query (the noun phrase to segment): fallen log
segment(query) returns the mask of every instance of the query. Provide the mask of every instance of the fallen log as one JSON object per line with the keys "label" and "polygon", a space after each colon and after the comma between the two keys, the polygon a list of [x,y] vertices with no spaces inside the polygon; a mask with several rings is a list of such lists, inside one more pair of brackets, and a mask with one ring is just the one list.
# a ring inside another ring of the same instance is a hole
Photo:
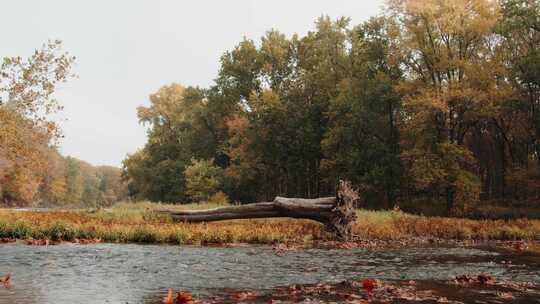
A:
{"label": "fallen log", "polygon": [[311,199],[276,197],[273,202],[262,202],[236,206],[226,207],[204,210],[187,210],[183,211],[161,210],[159,212],[169,214],[175,221],[192,222],[206,222],[226,220],[286,217],[301,219],[311,219],[322,223],[326,226],[328,230],[336,234],[339,238],[348,239],[352,236],[352,226],[356,220],[355,203],[358,199],[358,195],[352,188],[349,182],[340,181],[335,197],[328,197]]}

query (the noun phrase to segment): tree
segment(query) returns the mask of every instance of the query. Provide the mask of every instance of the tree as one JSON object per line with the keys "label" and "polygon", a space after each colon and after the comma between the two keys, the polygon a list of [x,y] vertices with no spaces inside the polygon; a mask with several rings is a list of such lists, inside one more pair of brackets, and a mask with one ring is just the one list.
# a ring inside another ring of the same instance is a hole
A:
{"label": "tree", "polygon": [[65,170],[64,168],[66,184],[65,203],[70,204],[76,204],[80,202],[82,196],[83,190],[83,180],[82,173],[80,167],[80,162],[76,159],[72,157],[66,157],[64,161]]}
{"label": "tree", "polygon": [[[236,134],[227,145],[232,168],[229,172],[239,172],[236,168],[251,171],[236,182],[236,189],[257,189],[256,193],[250,190],[252,199],[269,199],[276,195],[314,197],[333,191],[333,185],[324,184],[325,180],[321,176],[321,162],[324,157],[321,143],[328,126],[327,112],[331,99],[337,95],[338,84],[347,73],[347,27],[350,20],[343,18],[333,21],[326,17],[320,17],[316,23],[316,31],[311,31],[304,37],[294,36],[289,39],[277,31],[269,31],[261,40],[261,45],[258,49],[253,41],[244,41],[238,45],[232,53],[226,53],[216,85],[226,98],[239,105],[236,113],[228,117],[229,127],[242,127],[244,130],[229,130],[228,134]],[[237,146],[240,141],[238,136],[246,136],[245,142],[250,144]]]}
{"label": "tree", "polygon": [[43,203],[48,204],[61,205],[66,203],[67,186],[65,172],[65,159],[60,155],[56,149],[49,149],[46,157],[48,160],[43,174],[39,197]]}
{"label": "tree", "polygon": [[52,97],[58,85],[73,76],[70,71],[75,58],[62,51],[60,41],[50,41],[26,60],[20,57],[4,57],[0,70],[0,163],[4,164],[0,167],[0,196],[6,201],[16,201],[27,204],[34,202],[39,189],[43,172],[49,144],[54,144],[56,139],[60,136],[60,131],[56,123],[49,119],[50,115],[60,110],[62,106]]}
{"label": "tree", "polygon": [[[538,198],[534,185],[540,182],[534,173],[540,171],[540,162],[539,158],[540,150],[540,55],[538,48],[540,41],[540,2],[535,0],[505,0],[500,3],[502,16],[498,24],[497,31],[501,36],[501,44],[499,50],[508,70],[508,79],[514,89],[513,94],[501,107],[502,116],[497,120],[497,130],[500,135],[500,154],[510,168],[508,190],[504,186],[502,196],[512,196],[518,199],[524,199],[523,193],[530,193],[529,197],[533,199]],[[517,184],[530,185],[527,189],[518,189]]]}
{"label": "tree", "polygon": [[197,160],[192,157],[191,163],[185,170],[184,172],[186,180],[186,192],[193,201],[197,202],[206,201],[222,189],[223,183],[223,169],[213,164],[213,160]]}
{"label": "tree", "polygon": [[141,151],[129,156],[124,162],[124,178],[128,180],[131,193],[141,198],[145,198],[157,201],[174,202],[183,202],[187,200],[184,171],[193,156],[205,159],[214,157],[217,149],[215,125],[208,118],[207,111],[208,107],[204,92],[197,88],[186,88],[177,84],[161,87],[158,92],[150,96],[151,105],[147,107],[140,107],[137,112],[141,123],[149,125],[148,137],[149,141]]}
{"label": "tree", "polygon": [[[148,144],[124,161],[124,177],[129,180],[130,193],[140,198],[165,201],[184,201],[190,197],[187,176],[194,169],[191,160],[214,160],[202,167],[212,166],[224,174],[222,189],[234,200],[245,202],[266,201],[276,196],[301,197],[316,197],[333,194],[336,182],[342,178],[351,180],[368,206],[388,208],[401,202],[424,202],[430,204],[444,204],[449,213],[462,214],[480,200],[502,200],[537,201],[540,166],[540,82],[539,78],[540,4],[537,0],[424,0],[389,0],[384,14],[353,27],[348,18],[330,19],[324,15],[316,20],[314,29],[303,35],[287,36],[276,30],[269,31],[258,41],[245,38],[231,50],[221,56],[218,76],[210,89],[188,88],[178,85],[166,86],[151,96],[151,106],[138,109],[141,122],[150,126]],[[214,190],[203,189],[192,196]]]}
{"label": "tree", "polygon": [[[460,161],[470,152],[467,146],[467,137],[475,127],[479,127],[479,122],[490,119],[497,92],[502,89],[497,79],[500,74],[497,69],[502,66],[493,52],[492,44],[496,41],[493,31],[497,21],[499,11],[496,3],[485,0],[462,0],[446,2],[436,0],[420,1],[390,1],[389,12],[395,22],[395,29],[391,32],[396,42],[396,57],[404,58],[405,73],[409,76],[400,86],[399,91],[403,96],[404,112],[402,131],[410,142],[405,142],[404,155],[410,173],[414,171],[415,161],[406,158],[411,155],[443,163],[425,168],[444,171],[445,183],[436,187],[424,188],[419,180],[414,180],[415,175],[411,174],[413,187],[430,191],[436,196],[445,195],[449,211],[454,209],[456,198],[470,187],[478,187],[479,180],[463,178],[474,172],[474,163]],[[455,162],[451,170],[444,163],[447,152],[456,153],[451,157]],[[469,203],[474,203],[479,197],[472,197]],[[443,193],[437,191],[443,187]],[[463,184],[468,187],[460,188]]]}
{"label": "tree", "polygon": [[18,113],[31,120],[35,126],[44,130],[53,138],[59,136],[59,131],[58,127],[54,122],[49,120],[49,115],[54,113],[62,109],[61,105],[52,97],[58,85],[66,81],[73,76],[71,69],[75,58],[62,51],[61,45],[61,41],[55,40],[44,44],[41,49],[35,51],[33,55],[25,60],[21,57],[8,57],[4,58],[0,70],[0,105]]}
{"label": "tree", "polygon": [[100,193],[101,201],[102,206],[109,206],[116,202],[123,200],[127,198],[127,189],[126,184],[122,180],[121,171],[118,167],[104,166],[100,166],[95,168],[99,180],[99,184],[98,188]]}
{"label": "tree", "polygon": [[342,178],[351,181],[361,189],[360,193],[366,203],[372,206],[381,205],[387,208],[392,207],[396,204],[400,186],[401,170],[398,123],[401,100],[393,88],[401,78],[401,72],[398,64],[390,62],[389,53],[391,42],[387,34],[387,20],[381,17],[372,19],[354,28],[350,33],[351,49],[349,53],[350,75],[340,83],[338,96],[332,100],[329,112],[330,127],[326,133],[323,143],[325,153],[324,168],[333,183]]}

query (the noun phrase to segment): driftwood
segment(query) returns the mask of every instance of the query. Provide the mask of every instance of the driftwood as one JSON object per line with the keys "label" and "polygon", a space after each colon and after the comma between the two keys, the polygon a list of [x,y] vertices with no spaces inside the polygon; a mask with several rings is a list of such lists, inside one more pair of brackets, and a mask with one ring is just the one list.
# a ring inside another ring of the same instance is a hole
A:
{"label": "driftwood", "polygon": [[206,222],[226,220],[285,217],[301,219],[311,219],[322,223],[332,232],[336,234],[339,238],[348,239],[352,236],[352,225],[356,220],[355,203],[358,199],[358,195],[352,188],[348,182],[340,181],[337,191],[336,197],[328,197],[311,199],[276,197],[273,202],[262,202],[236,206],[226,207],[204,210],[193,210],[179,211],[163,210],[159,212],[168,213],[174,220],[186,222]]}

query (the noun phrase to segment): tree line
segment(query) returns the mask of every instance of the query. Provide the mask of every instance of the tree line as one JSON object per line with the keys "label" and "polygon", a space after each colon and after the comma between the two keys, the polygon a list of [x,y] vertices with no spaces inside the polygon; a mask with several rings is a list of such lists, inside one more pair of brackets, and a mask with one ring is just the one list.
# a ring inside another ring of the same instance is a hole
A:
{"label": "tree line", "polygon": [[127,188],[121,178],[121,169],[105,166],[97,167],[71,157],[63,157],[58,151],[57,147],[62,134],[57,122],[50,118],[63,108],[53,96],[57,87],[74,76],[71,70],[75,58],[62,50],[61,41],[49,41],[27,58],[23,58],[19,56],[3,58],[0,68],[0,204],[6,206],[68,205],[72,206],[89,207],[105,206],[127,197]]}
{"label": "tree line", "polygon": [[185,202],[202,199],[220,191],[236,201],[249,202],[271,199],[275,196],[312,197],[331,195],[339,178],[350,180],[360,191],[364,203],[371,206],[388,208],[401,203],[443,204],[449,212],[459,213],[481,201],[518,201],[536,205],[540,196],[540,2],[536,0],[424,0],[390,0],[381,14],[353,27],[348,17],[334,20],[324,16],[318,19],[313,30],[304,35],[287,36],[276,30],[270,30],[258,41],[244,39],[233,49],[222,55],[217,79],[210,88],[188,87],[177,84],[166,85],[150,96],[150,106],[138,108],[139,121],[149,127],[147,145],[124,160],[124,175],[131,195],[137,198],[169,202]]}

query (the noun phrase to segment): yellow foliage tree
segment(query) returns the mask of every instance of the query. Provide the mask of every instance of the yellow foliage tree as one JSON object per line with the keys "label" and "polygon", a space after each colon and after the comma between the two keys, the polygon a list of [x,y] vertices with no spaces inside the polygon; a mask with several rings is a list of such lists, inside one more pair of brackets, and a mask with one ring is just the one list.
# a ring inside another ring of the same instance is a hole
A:
{"label": "yellow foliage tree", "polygon": [[36,50],[32,56],[26,59],[19,57],[5,57],[0,67],[0,197],[5,201],[19,201],[27,204],[33,202],[40,187],[42,174],[46,161],[46,152],[60,135],[60,131],[57,124],[49,119],[50,115],[60,110],[62,106],[52,97],[58,85],[72,76],[70,71],[74,58],[61,50],[61,41],[49,41],[40,49]]}
{"label": "yellow foliage tree", "polygon": [[404,108],[401,129],[408,141],[403,142],[404,158],[407,162],[413,186],[417,188],[431,191],[436,196],[445,195],[449,211],[456,208],[455,203],[459,197],[462,203],[473,203],[478,200],[479,179],[474,178],[474,159],[467,146],[467,136],[481,122],[492,118],[496,112],[496,103],[501,97],[501,92],[507,91],[508,85],[497,79],[504,76],[505,70],[493,47],[496,39],[494,29],[499,17],[499,6],[495,1],[483,0],[460,0],[452,1],[430,0],[391,0],[389,4],[389,12],[394,21],[394,27],[391,33],[396,44],[394,57],[402,59],[408,79],[399,85],[398,90],[402,95]]}

